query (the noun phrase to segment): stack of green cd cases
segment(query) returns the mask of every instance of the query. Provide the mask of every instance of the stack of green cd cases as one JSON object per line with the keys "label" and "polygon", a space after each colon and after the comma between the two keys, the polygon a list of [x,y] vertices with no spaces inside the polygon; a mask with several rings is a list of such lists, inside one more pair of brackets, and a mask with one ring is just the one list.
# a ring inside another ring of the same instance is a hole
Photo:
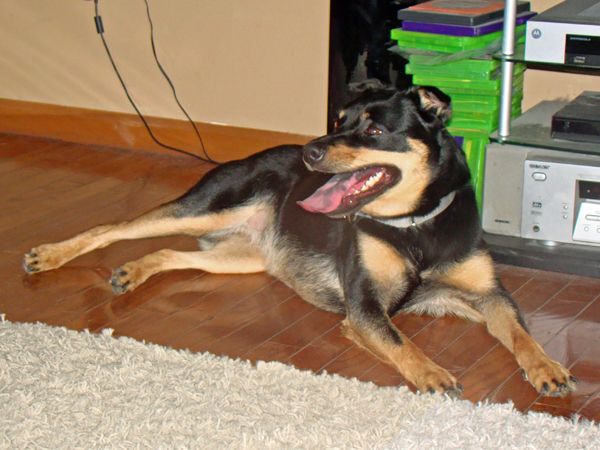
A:
{"label": "stack of green cd cases", "polygon": [[[402,53],[407,55],[406,73],[412,75],[413,84],[423,86],[435,86],[452,98],[452,117],[448,125],[449,132],[461,142],[467,158],[479,206],[481,207],[485,154],[485,149],[489,141],[489,136],[498,128],[501,82],[500,62],[484,52],[502,39],[502,31],[474,37],[454,36],[394,29],[391,34],[392,39],[396,41]],[[516,64],[513,80],[512,115],[517,116],[521,114],[521,103],[523,96],[523,86],[524,64]],[[517,42],[521,44],[524,40],[524,25],[517,28]],[[476,53],[477,57],[467,57]]]}

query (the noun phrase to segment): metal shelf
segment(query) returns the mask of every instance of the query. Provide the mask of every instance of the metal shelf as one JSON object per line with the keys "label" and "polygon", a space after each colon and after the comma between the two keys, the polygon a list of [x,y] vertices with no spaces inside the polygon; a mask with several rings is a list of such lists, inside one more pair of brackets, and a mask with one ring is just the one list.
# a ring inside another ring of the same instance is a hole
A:
{"label": "metal shelf", "polygon": [[551,121],[552,115],[568,103],[567,101],[543,101],[523,114],[511,122],[511,131],[508,136],[502,137],[497,133],[491,134],[490,139],[494,142],[518,145],[577,153],[600,155],[600,144],[596,143],[556,139],[551,136]]}
{"label": "metal shelf", "polygon": [[510,55],[505,55],[500,52],[498,52],[492,55],[493,59],[500,61],[508,61],[517,64],[526,64],[528,68],[551,71],[587,74],[596,74],[600,75],[600,68],[596,66],[588,66],[580,64],[555,63],[530,61],[526,60],[524,55],[525,49],[523,45],[520,45],[514,49],[514,54]]}
{"label": "metal shelf", "polygon": [[[596,143],[578,142],[551,138],[551,116],[568,102],[560,101],[543,101],[515,120],[511,120],[512,86],[515,64],[526,64],[528,68],[551,71],[600,75],[600,68],[576,65],[534,62],[524,60],[524,46],[515,47],[514,37],[517,0],[506,0],[505,8],[502,51],[492,56],[501,62],[502,78],[500,96],[499,129],[489,138],[494,142],[502,144],[510,144],[526,147],[538,148],[592,155],[600,155],[600,145]],[[600,250],[598,246],[571,244],[561,244],[551,247],[535,240],[525,238],[492,234],[485,232],[484,238],[496,260],[503,263],[595,277],[600,277]]]}
{"label": "metal shelf", "polygon": [[511,133],[511,119],[512,85],[514,66],[517,63],[525,63],[529,67],[545,70],[573,72],[578,73],[600,74],[600,68],[577,65],[545,63],[541,63],[533,61],[526,61],[523,53],[524,47],[515,48],[515,34],[516,12],[517,0],[506,0],[505,5],[502,50],[495,57],[501,61],[501,73],[502,79],[501,84],[499,120],[499,125],[497,135],[501,143],[508,140]]}

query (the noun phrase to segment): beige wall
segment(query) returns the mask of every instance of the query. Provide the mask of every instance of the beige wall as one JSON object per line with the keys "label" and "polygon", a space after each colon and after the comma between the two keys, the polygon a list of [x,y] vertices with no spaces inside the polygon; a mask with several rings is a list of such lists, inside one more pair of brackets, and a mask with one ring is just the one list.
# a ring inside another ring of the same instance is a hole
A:
{"label": "beige wall", "polygon": [[[159,56],[174,82],[183,103],[196,121],[309,135],[323,134],[326,124],[329,2],[321,0],[294,2],[282,0],[149,0],[154,23]],[[132,112],[111,68],[93,24],[93,2],[81,0],[0,0],[0,98],[4,98],[122,112]],[[156,67],[150,50],[149,31],[143,0],[100,0],[101,14],[104,20],[107,40],[136,101],[146,115],[170,118],[184,118],[172,99],[169,88]],[[528,70],[525,79],[524,110],[545,99],[572,98],[585,89],[600,90],[600,77]],[[533,10],[542,11],[556,4],[560,0],[532,0]]]}
{"label": "beige wall", "polygon": [[[299,2],[276,0],[149,0],[159,57],[175,84],[182,102],[195,121],[311,135],[321,135],[326,129],[329,2],[321,0],[303,0]],[[0,0],[0,98],[30,101],[122,112],[133,112],[113,72],[93,23],[93,2],[81,0]],[[173,101],[169,88],[155,65],[151,52],[144,0],[100,0],[100,12],[104,21],[106,38],[134,98],[145,114],[158,117],[184,118]]]}
{"label": "beige wall", "polygon": [[[573,74],[548,71],[541,71],[528,69],[525,74],[524,87],[523,111],[529,109],[538,103],[543,100],[563,99],[567,100],[575,97],[584,90],[591,90],[600,91],[600,76]],[[532,5],[532,10],[538,12],[542,12],[561,2],[561,0],[530,0]]]}

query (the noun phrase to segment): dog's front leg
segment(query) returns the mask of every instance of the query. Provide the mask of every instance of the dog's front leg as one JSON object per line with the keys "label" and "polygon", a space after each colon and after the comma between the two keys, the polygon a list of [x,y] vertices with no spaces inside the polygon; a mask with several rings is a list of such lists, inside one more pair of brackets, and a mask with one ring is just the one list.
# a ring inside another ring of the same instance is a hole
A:
{"label": "dog's front leg", "polygon": [[497,338],[507,349],[513,353],[526,378],[538,392],[546,396],[563,397],[576,390],[576,380],[564,366],[550,358],[543,349],[526,330],[523,321],[509,296],[501,288],[497,291],[481,298],[476,305],[484,316],[488,331]]}
{"label": "dog's front leg", "polygon": [[470,298],[469,305],[481,313],[489,333],[496,337],[507,349],[513,353],[525,376],[539,393],[549,396],[565,396],[576,389],[576,380],[565,367],[550,358],[528,332],[515,302],[496,279],[493,262],[488,253],[484,251],[478,251],[461,261],[448,268],[441,275],[438,280],[445,284],[459,289],[468,295],[463,298]]}
{"label": "dog's front leg", "polygon": [[344,335],[382,360],[396,368],[400,374],[415,386],[422,392],[432,392],[446,393],[451,396],[459,397],[463,389],[454,376],[431,360],[425,354],[391,323],[390,319],[382,313],[376,317],[365,311],[355,314],[349,315],[342,323]]}
{"label": "dog's front leg", "polygon": [[435,392],[446,393],[453,396],[460,396],[462,388],[455,377],[432,361],[393,324],[387,312],[389,303],[391,298],[402,294],[408,284],[410,268],[394,248],[382,240],[364,235],[359,237],[355,251],[350,250],[345,262],[344,289],[347,316],[343,323],[343,333],[360,346],[366,349],[383,361],[393,366],[410,382],[423,392]]}

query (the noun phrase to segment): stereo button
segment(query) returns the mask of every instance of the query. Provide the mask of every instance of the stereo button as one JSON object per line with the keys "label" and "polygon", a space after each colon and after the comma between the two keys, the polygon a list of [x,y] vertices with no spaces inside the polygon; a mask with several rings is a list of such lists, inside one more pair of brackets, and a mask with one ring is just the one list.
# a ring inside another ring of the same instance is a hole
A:
{"label": "stereo button", "polygon": [[542,172],[533,172],[532,174],[532,178],[536,181],[544,181],[548,178],[547,177],[546,173]]}
{"label": "stereo button", "polygon": [[589,214],[585,216],[585,219],[591,221],[600,221],[600,216],[596,215],[589,215]]}

